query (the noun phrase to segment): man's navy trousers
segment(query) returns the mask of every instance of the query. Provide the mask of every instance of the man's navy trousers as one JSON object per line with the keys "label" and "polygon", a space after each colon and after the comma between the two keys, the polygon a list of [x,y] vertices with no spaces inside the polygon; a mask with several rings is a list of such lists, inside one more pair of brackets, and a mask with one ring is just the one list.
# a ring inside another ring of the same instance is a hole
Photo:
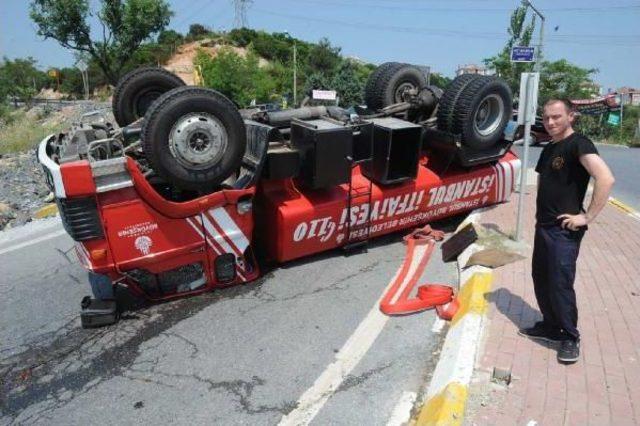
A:
{"label": "man's navy trousers", "polygon": [[579,340],[579,332],[577,328],[578,314],[574,284],[577,259],[581,241],[587,228],[576,231],[564,229],[558,224],[548,226],[536,225],[532,266],[532,274],[536,298],[545,324],[550,330],[561,333],[568,338]]}

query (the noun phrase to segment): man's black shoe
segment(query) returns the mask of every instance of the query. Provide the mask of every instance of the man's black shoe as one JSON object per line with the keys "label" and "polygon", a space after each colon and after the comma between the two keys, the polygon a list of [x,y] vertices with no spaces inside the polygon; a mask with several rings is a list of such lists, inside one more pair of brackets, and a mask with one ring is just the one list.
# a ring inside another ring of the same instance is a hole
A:
{"label": "man's black shoe", "polygon": [[563,340],[559,332],[555,332],[551,330],[542,322],[538,322],[532,327],[519,329],[518,333],[519,335],[533,339],[540,340],[548,342],[557,342]]}
{"label": "man's black shoe", "polygon": [[565,363],[572,363],[576,362],[579,358],[579,340],[567,339],[569,340],[563,340],[558,351],[557,356],[558,361]]}

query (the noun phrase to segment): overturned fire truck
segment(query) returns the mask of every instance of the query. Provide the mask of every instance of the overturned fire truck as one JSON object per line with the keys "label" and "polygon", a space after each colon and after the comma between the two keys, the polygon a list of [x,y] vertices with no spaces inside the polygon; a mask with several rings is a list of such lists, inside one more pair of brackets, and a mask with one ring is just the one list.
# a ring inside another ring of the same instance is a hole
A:
{"label": "overturned fire truck", "polygon": [[[283,262],[331,249],[360,247],[376,237],[509,199],[521,162],[510,150],[512,142],[504,138],[504,130],[511,116],[512,97],[508,86],[498,78],[478,75],[460,75],[445,90],[428,84],[419,67],[395,62],[383,64],[371,74],[365,89],[366,108],[344,109],[332,106],[315,106],[279,111],[242,110],[216,90],[187,86],[176,76],[160,68],[142,68],[123,76],[113,96],[113,113],[119,127],[90,115],[67,131],[46,137],[39,145],[38,157],[55,197],[65,229],[76,242],[77,255],[88,272],[95,299],[85,299],[83,308],[101,301],[100,307],[115,312],[114,285],[124,285],[137,295],[153,301],[167,300],[257,279],[262,262]],[[84,325],[100,325],[89,317]]]}

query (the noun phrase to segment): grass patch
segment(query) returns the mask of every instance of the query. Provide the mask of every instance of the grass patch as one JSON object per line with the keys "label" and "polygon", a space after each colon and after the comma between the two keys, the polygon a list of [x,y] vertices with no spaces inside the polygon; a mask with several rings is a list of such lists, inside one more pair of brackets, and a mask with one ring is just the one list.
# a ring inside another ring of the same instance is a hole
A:
{"label": "grass patch", "polygon": [[0,155],[10,153],[23,152],[35,147],[45,136],[60,131],[64,126],[61,124],[42,124],[35,118],[31,118],[23,111],[16,111],[11,114],[11,118],[7,124],[0,127]]}

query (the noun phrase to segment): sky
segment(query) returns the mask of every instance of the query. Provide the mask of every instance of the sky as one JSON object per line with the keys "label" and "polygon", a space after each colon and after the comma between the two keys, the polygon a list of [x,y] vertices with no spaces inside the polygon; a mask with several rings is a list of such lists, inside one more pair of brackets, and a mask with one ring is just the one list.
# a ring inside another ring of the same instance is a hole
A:
{"label": "sky", "polygon": [[[430,66],[433,71],[452,77],[459,65],[477,63],[499,52],[506,42],[510,13],[520,2],[516,0],[372,0],[254,0],[247,10],[248,27],[274,32],[289,31],[294,37],[308,41],[317,41],[326,36],[333,45],[341,47],[343,54],[377,64],[389,61],[396,61]],[[599,69],[594,78],[605,90],[625,86],[640,88],[640,0],[530,0],[545,17],[543,54],[546,60],[565,59],[582,67]],[[73,65],[74,55],[53,40],[44,40],[36,35],[36,28],[28,17],[28,0],[0,0],[0,55],[11,58],[33,56],[42,68]],[[185,34],[191,23],[199,23],[216,30],[231,30],[234,24],[234,8],[232,0],[168,0],[174,14],[169,27]],[[100,0],[90,0],[94,6]],[[537,31],[533,40],[539,40]]]}

